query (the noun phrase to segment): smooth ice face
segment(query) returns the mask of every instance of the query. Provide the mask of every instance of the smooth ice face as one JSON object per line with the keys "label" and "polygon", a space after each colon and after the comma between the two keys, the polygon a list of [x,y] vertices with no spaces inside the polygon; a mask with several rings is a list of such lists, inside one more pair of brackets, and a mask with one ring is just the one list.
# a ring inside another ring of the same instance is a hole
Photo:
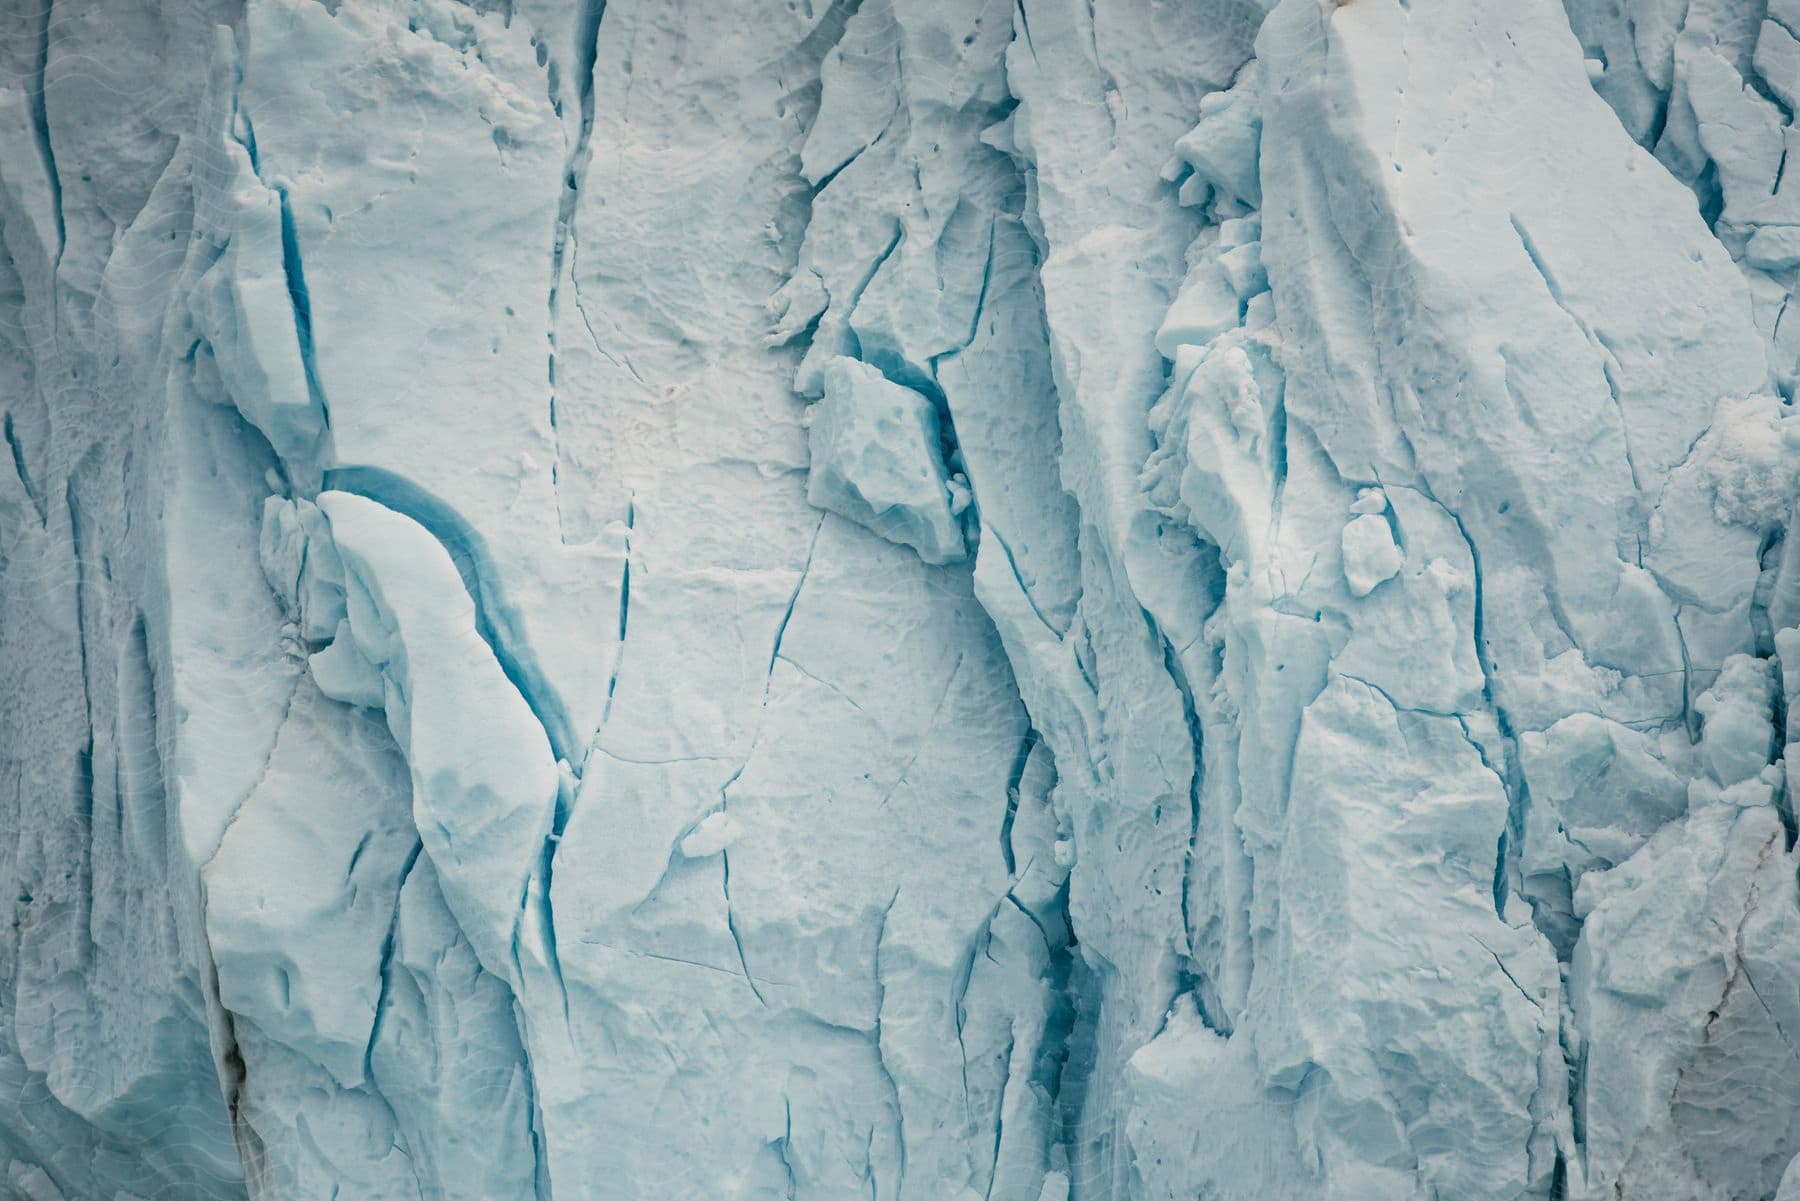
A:
{"label": "smooth ice face", "polygon": [[57,0],[0,22],[0,810],[14,920],[0,931],[0,1192],[28,1199],[1046,1201],[1800,1201],[1800,906],[1791,767],[1800,738],[1800,426],[1790,414],[1800,376],[1800,4],[1792,0],[1201,0],[962,0],[708,5],[675,0],[185,0],[109,11]]}

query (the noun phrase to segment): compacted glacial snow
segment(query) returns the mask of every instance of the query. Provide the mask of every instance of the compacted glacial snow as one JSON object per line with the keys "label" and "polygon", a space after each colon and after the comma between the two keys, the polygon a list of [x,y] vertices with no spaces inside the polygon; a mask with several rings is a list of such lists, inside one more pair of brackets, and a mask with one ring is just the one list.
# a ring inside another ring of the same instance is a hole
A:
{"label": "compacted glacial snow", "polygon": [[265,0],[8,0],[0,17],[0,889],[0,1193],[30,1201],[668,1201],[765,1198],[892,1201],[1800,1201],[1800,922],[1789,741],[1800,742],[1800,421],[1790,416],[1800,365],[1800,7],[1796,0]]}

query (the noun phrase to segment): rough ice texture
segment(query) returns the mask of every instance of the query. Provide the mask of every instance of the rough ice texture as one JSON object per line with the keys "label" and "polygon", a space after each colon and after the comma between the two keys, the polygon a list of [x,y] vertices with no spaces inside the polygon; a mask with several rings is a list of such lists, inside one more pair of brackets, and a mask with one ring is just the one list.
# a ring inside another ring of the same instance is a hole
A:
{"label": "rough ice texture", "polygon": [[1800,918],[1791,763],[1800,739],[1800,426],[1790,414],[1800,376],[1800,2],[1783,0],[812,0],[706,4],[667,0],[47,0],[0,11],[0,896],[0,1193],[33,1201],[716,1201],[721,1198],[917,1201],[1789,1201],[1800,1199]]}

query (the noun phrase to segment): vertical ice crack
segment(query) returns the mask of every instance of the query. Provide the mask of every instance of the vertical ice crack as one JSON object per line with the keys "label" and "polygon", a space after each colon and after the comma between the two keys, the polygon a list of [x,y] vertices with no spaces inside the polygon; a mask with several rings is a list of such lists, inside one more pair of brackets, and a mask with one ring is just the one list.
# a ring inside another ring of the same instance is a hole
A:
{"label": "vertical ice crack", "polygon": [[625,520],[624,559],[621,571],[616,644],[599,727],[604,729],[608,721],[622,667],[629,622],[629,607],[631,564],[635,526],[635,491],[628,495]]}
{"label": "vertical ice crack", "polygon": [[[535,903],[539,924],[538,936],[545,963],[557,987],[566,1029],[570,1028],[571,1017],[570,998],[560,959],[552,897],[555,859],[569,819],[568,777],[560,779],[552,814],[552,828],[543,840],[537,874],[526,879],[520,904],[521,912],[528,912]],[[515,966],[523,982],[523,970],[518,948],[522,922],[514,926],[513,949]],[[537,894],[533,898],[534,883]]]}
{"label": "vertical ice crack", "polygon": [[313,320],[310,305],[310,295],[305,279],[303,262],[289,196],[286,188],[277,186],[273,189],[278,199],[283,269],[287,292],[293,312],[297,342],[309,397],[318,408],[326,427],[330,425],[330,408],[325,399],[316,364]]}
{"label": "vertical ice crack", "polygon": [[77,867],[83,882],[76,899],[85,945],[80,949],[84,960],[91,959],[93,951],[93,828],[95,797],[93,770],[96,734],[94,663],[88,640],[88,623],[92,583],[89,578],[89,562],[83,547],[85,530],[72,476],[65,482],[64,493],[75,578],[73,588],[75,627],[84,718],[83,741],[77,756],[77,803],[81,839],[81,860]]}
{"label": "vertical ice crack", "polygon": [[1017,871],[1012,843],[1012,834],[1021,800],[1020,791],[1031,752],[1042,740],[1037,730],[1033,727],[1028,726],[1010,769],[1006,791],[1007,803],[1000,830],[1000,849],[1009,876],[1015,876]]}
{"label": "vertical ice crack", "polygon": [[[576,83],[579,108],[577,136],[564,163],[553,241],[547,297],[548,383],[548,417],[553,447],[552,482],[556,498],[559,538],[562,534],[562,510],[560,496],[562,445],[559,420],[556,369],[559,296],[564,270],[565,255],[570,256],[570,277],[573,284],[572,244],[579,198],[591,157],[591,135],[594,117],[594,81],[598,52],[598,40],[607,0],[582,0],[576,31]],[[591,338],[594,332],[583,309],[580,314]],[[578,309],[580,305],[579,286],[574,284]],[[595,337],[596,349],[605,354]],[[550,76],[554,87],[554,70]]]}
{"label": "vertical ice crack", "polygon": [[[1756,637],[1755,654],[1768,660],[1777,680],[1788,678],[1779,647],[1775,641],[1770,606],[1772,594],[1764,585],[1774,586],[1781,558],[1790,548],[1786,548],[1787,530],[1779,527],[1765,532],[1759,551],[1759,582],[1752,595],[1751,608],[1751,624]],[[1771,713],[1772,746],[1786,749],[1789,744],[1790,716],[1788,692],[1783,686],[1773,689]],[[1786,850],[1794,848],[1797,833],[1795,796],[1787,789],[1785,772],[1776,795],[1776,809],[1786,832]]]}
{"label": "vertical ice crack", "polygon": [[[1497,850],[1492,895],[1496,915],[1502,918],[1509,898],[1507,867],[1509,861],[1517,856],[1522,843],[1525,813],[1530,801],[1522,774],[1517,765],[1517,744],[1509,718],[1493,691],[1494,670],[1486,635],[1484,600],[1484,579],[1480,552],[1461,515],[1442,503],[1421,481],[1420,493],[1437,506],[1454,524],[1469,553],[1472,579],[1472,604],[1471,631],[1478,665],[1482,674],[1482,697],[1494,719],[1506,749],[1506,757],[1498,774],[1508,803],[1508,810]],[[1487,757],[1476,747],[1485,766]]]}
{"label": "vertical ice crack", "polygon": [[[727,928],[732,939],[744,978],[751,991],[760,1005],[767,1009],[767,1003],[749,968],[741,935],[737,925],[731,895],[731,884],[730,851],[728,846],[721,850],[722,887]],[[748,763],[748,756],[744,765],[735,770],[720,788],[720,802],[719,813],[729,813],[729,789],[740,778]]]}
{"label": "vertical ice crack", "polygon": [[40,491],[35,485],[29,471],[22,445],[18,438],[12,413],[8,411],[0,424],[3,428],[4,437],[11,454],[15,470],[22,488],[37,514],[41,526],[48,524],[48,510]]}
{"label": "vertical ice crack", "polygon": [[66,222],[60,175],[53,146],[47,108],[47,87],[48,65],[52,43],[53,9],[51,0],[42,0],[41,9],[43,28],[38,40],[36,74],[30,100],[33,135],[43,160],[49,188],[57,240],[52,256],[52,282],[58,273],[67,241]]}
{"label": "vertical ice crack", "polygon": [[782,1136],[774,1142],[774,1147],[785,1173],[785,1189],[786,1201],[795,1201],[798,1193],[798,1179],[791,1156],[793,1129],[791,1099],[784,1094],[784,1131]]}
{"label": "vertical ice crack", "polygon": [[1682,697],[1682,721],[1691,744],[1700,741],[1703,721],[1694,706],[1695,695],[1694,670],[1690,650],[1681,620],[1685,605],[1676,604],[1671,620],[1681,655]]}
{"label": "vertical ice crack", "polygon": [[[1496,917],[1504,924],[1511,897],[1509,866],[1517,871],[1524,840],[1525,817],[1532,801],[1519,756],[1517,736],[1510,718],[1494,689],[1496,673],[1488,642],[1481,552],[1461,515],[1439,499],[1422,475],[1412,489],[1435,506],[1453,523],[1469,554],[1472,579],[1471,631],[1477,663],[1482,675],[1482,700],[1499,734],[1503,757],[1500,765],[1491,764],[1485,751],[1471,736],[1463,714],[1453,715],[1484,766],[1498,778],[1508,807],[1496,849],[1491,898]],[[1585,1138],[1578,1098],[1582,1065],[1560,1033],[1557,1048],[1570,1101],[1572,1146],[1578,1155],[1585,1155]],[[1539,900],[1521,887],[1521,894],[1530,908],[1532,927],[1560,961],[1567,963],[1567,951],[1561,946],[1540,911]],[[1544,597],[1553,619],[1573,645],[1574,639],[1553,587],[1545,587]],[[1544,1007],[1518,982],[1500,956],[1484,944],[1503,974],[1540,1010]],[[1545,1117],[1533,1114],[1533,1137],[1543,1128]],[[1562,1162],[1562,1147],[1558,1146],[1558,1164]],[[1526,234],[1515,225],[1523,242]],[[1536,256],[1527,242],[1527,253]]]}
{"label": "vertical ice crack", "polygon": [[[243,149],[258,180],[276,198],[280,240],[280,258],[284,284],[290,307],[303,377],[309,399],[318,409],[322,423],[328,429],[330,425],[330,407],[326,400],[318,370],[310,292],[305,277],[304,263],[290,196],[286,187],[263,178],[254,125],[249,114],[234,107],[234,114],[241,127],[241,135],[232,135]],[[285,475],[289,465],[277,458]]]}
{"label": "vertical ice crack", "polygon": [[[1759,903],[1759,878],[1776,843],[1784,836],[1778,829],[1765,841],[1747,874],[1748,884],[1744,904],[1732,932],[1732,952],[1727,958],[1730,970],[1717,1001],[1709,1008],[1698,1046],[1694,1047],[1677,1071],[1664,1108],[1671,1111],[1681,1100],[1685,1081],[1690,1071],[1715,1044],[1721,1036],[1720,1023],[1741,983],[1749,987],[1757,1003],[1763,1004],[1760,994],[1756,993],[1749,977],[1749,969],[1744,956],[1744,929]],[[1769,1016],[1779,1038],[1789,1042],[1770,1010]],[[1622,1195],[1615,1183],[1615,1197]]]}
{"label": "vertical ice crack", "polygon": [[1010,1029],[1002,1059],[1000,1076],[1003,1083],[1000,1098],[994,1107],[993,1139],[988,1183],[983,1195],[983,1201],[992,1201],[994,1187],[997,1181],[1000,1158],[1004,1135],[1005,1084],[1011,1080],[1013,1054],[1016,1046],[1016,1032]]}
{"label": "vertical ice crack", "polygon": [[895,1121],[898,1165],[895,1183],[895,1196],[902,1195],[907,1156],[904,1112],[896,1078],[887,1062],[883,1045],[882,1012],[885,1006],[885,982],[882,975],[882,951],[888,920],[897,901],[900,890],[898,885],[883,910],[877,925],[873,957],[873,971],[876,997],[872,1031],[877,1067],[890,1093]]}
{"label": "vertical ice crack", "polygon": [[529,1027],[516,993],[512,997],[513,1020],[522,1060],[521,1067],[522,1085],[527,1095],[530,1113],[529,1135],[533,1152],[532,1181],[532,1195],[535,1201],[552,1201],[554,1189],[549,1166],[549,1148],[540,1095],[532,1062],[527,1032]]}
{"label": "vertical ice crack", "polygon": [[1188,962],[1181,974],[1181,986],[1192,995],[1196,1011],[1205,1027],[1227,1037],[1233,1032],[1233,1022],[1219,997],[1215,982],[1197,969],[1192,892],[1201,827],[1204,731],[1191,681],[1180,661],[1178,650],[1146,611],[1145,618],[1152,634],[1162,645],[1165,670],[1179,695],[1191,753],[1188,787],[1188,837],[1183,861],[1180,900],[1180,917],[1184,941],[1182,951]]}
{"label": "vertical ice crack", "polygon": [[556,385],[556,355],[554,321],[554,312],[552,312],[552,327],[549,334],[550,350],[548,361],[548,380],[549,386],[548,419],[552,443],[552,461],[551,466],[552,494],[559,544],[568,545],[561,493],[562,459],[562,443],[558,413]]}
{"label": "vertical ice crack", "polygon": [[991,524],[982,524],[981,535],[984,539],[991,536],[1000,549],[1016,584],[1035,617],[1045,629],[1059,640],[1065,635],[1066,630],[1057,628],[1044,612],[1021,574],[1015,555],[1005,537]]}
{"label": "vertical ice crack", "polygon": [[[814,530],[797,580],[773,635],[760,706],[765,712],[770,699],[774,667],[778,660],[785,634],[810,571],[826,515],[822,514]],[[741,933],[738,927],[731,891],[730,849],[728,845],[720,850],[723,898],[726,922],[745,980],[759,1004],[766,1008],[767,1003],[749,967]],[[760,726],[743,761],[720,787],[719,813],[729,813],[729,790],[742,776],[755,752],[760,733]]]}
{"label": "vertical ice crack", "polygon": [[1027,50],[1035,60],[1035,49],[1032,39],[1029,19],[1024,0],[1015,0],[1014,10],[1017,16],[1017,27],[1022,37]]}
{"label": "vertical ice crack", "polygon": [[965,1036],[967,1021],[967,994],[971,985],[976,957],[988,953],[992,935],[992,923],[1006,903],[1008,897],[1004,895],[993,904],[981,925],[960,957],[950,996],[952,1020],[958,1045],[964,1121],[972,1123],[973,1117],[970,1103],[968,1073],[968,1057]]}
{"label": "vertical ice crack", "polygon": [[[566,767],[569,761],[567,715],[543,679],[523,633],[510,620],[484,540],[459,512],[410,480],[381,468],[361,466],[330,469],[324,473],[323,488],[359,495],[417,523],[436,540],[452,561],[472,605],[476,632],[544,734],[553,757]],[[538,870],[528,875],[518,899],[518,914],[512,929],[513,970],[520,988],[525,978],[519,949],[526,917],[536,911],[540,952],[561,996],[565,1021],[569,1015],[569,998],[558,952],[551,897],[554,856],[567,818],[567,777],[560,777],[551,817],[551,832],[540,851]],[[525,1073],[530,1077],[529,1050]]]}
{"label": "vertical ice crack", "polygon": [[[822,514],[809,542],[807,553],[798,578],[774,633],[760,706],[765,712],[769,703],[774,667],[780,656],[780,651],[787,627],[807,578],[825,518]],[[726,923],[746,982],[759,1003],[766,1008],[767,1003],[749,968],[741,934],[737,924],[731,893],[730,850],[728,846],[720,850],[723,895]],[[760,727],[743,761],[720,787],[719,813],[729,813],[729,789],[736,783],[748,766],[760,736]],[[621,640],[623,636],[623,612],[621,618]]]}
{"label": "vertical ice crack", "polygon": [[202,964],[205,975],[205,999],[216,1021],[215,1065],[229,1125],[250,1197],[262,1195],[268,1154],[261,1138],[253,1124],[245,1118],[243,1109],[247,1078],[247,1067],[236,1032],[234,1012],[220,1004],[220,985],[218,969],[205,935],[205,892],[201,891],[201,942],[204,956]]}
{"label": "vertical ice crack", "polygon": [[394,894],[394,907],[380,953],[378,973],[379,984],[372,1022],[363,1057],[363,1072],[371,1093],[380,1095],[380,1090],[373,1085],[373,1054],[382,1030],[389,986],[388,982],[391,971],[400,917],[401,895],[422,851],[422,842],[415,841],[402,866]]}
{"label": "vertical ice crack", "polygon": [[767,709],[775,664],[780,658],[781,647],[788,627],[809,574],[821,532],[828,514],[821,514],[809,542],[807,553],[800,569],[800,574],[775,631],[768,663],[762,700],[762,708]]}
{"label": "vertical ice crack", "polygon": [[623,351],[616,355],[603,344],[590,318],[582,292],[578,266],[579,236],[572,227],[568,232],[569,281],[577,314],[580,318],[595,351],[613,365],[625,371],[640,385],[648,387],[648,383]]}

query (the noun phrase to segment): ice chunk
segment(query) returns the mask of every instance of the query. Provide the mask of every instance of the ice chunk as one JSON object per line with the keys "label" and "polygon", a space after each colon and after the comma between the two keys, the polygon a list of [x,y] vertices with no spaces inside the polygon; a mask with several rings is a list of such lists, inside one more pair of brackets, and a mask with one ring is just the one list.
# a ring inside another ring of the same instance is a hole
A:
{"label": "ice chunk", "polygon": [[1365,513],[1354,517],[1344,528],[1341,537],[1345,576],[1352,593],[1357,596],[1365,596],[1398,572],[1404,561],[1403,555],[1395,543],[1390,525],[1384,517],[1371,513]]}
{"label": "ice chunk", "polygon": [[1259,242],[1250,241],[1229,248],[1220,255],[1219,262],[1234,293],[1240,301],[1245,301],[1268,288],[1268,278],[1261,259]]}
{"label": "ice chunk", "polygon": [[1179,348],[1184,345],[1202,345],[1239,324],[1241,306],[1238,292],[1223,266],[1216,262],[1206,262],[1192,271],[1184,281],[1175,301],[1169,308],[1156,334],[1156,349],[1167,358],[1174,359]]}
{"label": "ice chunk", "polygon": [[807,493],[809,502],[855,521],[887,539],[914,548],[926,562],[936,564],[961,560],[967,553],[954,489],[943,462],[941,420],[930,400],[911,389],[890,382],[873,366],[840,356],[825,365],[823,398],[809,410],[811,462]]}
{"label": "ice chunk", "polygon": [[381,673],[365,656],[357,644],[347,618],[339,622],[334,639],[329,646],[309,657],[309,664],[314,681],[325,695],[339,701],[367,708],[383,708],[386,702]]}
{"label": "ice chunk", "polygon": [[1766,19],[1762,24],[1755,49],[1753,62],[1756,71],[1767,85],[1792,111],[1800,108],[1800,39],[1785,26],[1772,19]]}
{"label": "ice chunk", "polygon": [[1678,1189],[1689,1195],[1770,1196],[1800,1144],[1800,1056],[1781,1033],[1800,1021],[1800,914],[1794,886],[1796,863],[1773,805],[1715,803],[1666,828],[1626,864],[1583,882],[1577,905],[1587,919],[1570,968],[1571,1004],[1586,1047],[1582,1084],[1589,1184],[1595,1195]]}
{"label": "ice chunk", "polygon": [[1633,731],[1593,714],[1572,714],[1544,730],[1521,733],[1518,746],[1532,789],[1533,804],[1527,813],[1522,865],[1528,875],[1555,876],[1567,872],[1570,887],[1578,885],[1587,870],[1610,868],[1630,857],[1659,827],[1685,813],[1688,792],[1682,779],[1650,751]]}
{"label": "ice chunk", "polygon": [[[1199,123],[1175,143],[1176,161],[1164,170],[1165,177],[1174,178],[1183,166],[1193,173],[1193,180],[1227,202],[1252,209],[1262,204],[1258,157],[1262,127],[1256,70],[1248,70],[1226,91],[1210,93],[1201,100]],[[1197,203],[1206,198],[1183,187],[1183,203]]]}
{"label": "ice chunk", "polygon": [[739,836],[739,830],[728,811],[717,811],[704,818],[681,840],[679,847],[681,854],[690,858],[700,858],[716,854],[725,849]]}
{"label": "ice chunk", "polygon": [[1800,265],[1800,225],[1765,225],[1759,227],[1751,236],[1746,246],[1746,260],[1753,265],[1772,271],[1781,271]]}
{"label": "ice chunk", "polygon": [[1687,94],[1697,117],[1700,141],[1717,166],[1725,200],[1724,220],[1742,223],[1751,221],[1764,201],[1773,193],[1783,159],[1782,117],[1776,106],[1749,87],[1731,64],[1713,50],[1700,47],[1683,59]]}

